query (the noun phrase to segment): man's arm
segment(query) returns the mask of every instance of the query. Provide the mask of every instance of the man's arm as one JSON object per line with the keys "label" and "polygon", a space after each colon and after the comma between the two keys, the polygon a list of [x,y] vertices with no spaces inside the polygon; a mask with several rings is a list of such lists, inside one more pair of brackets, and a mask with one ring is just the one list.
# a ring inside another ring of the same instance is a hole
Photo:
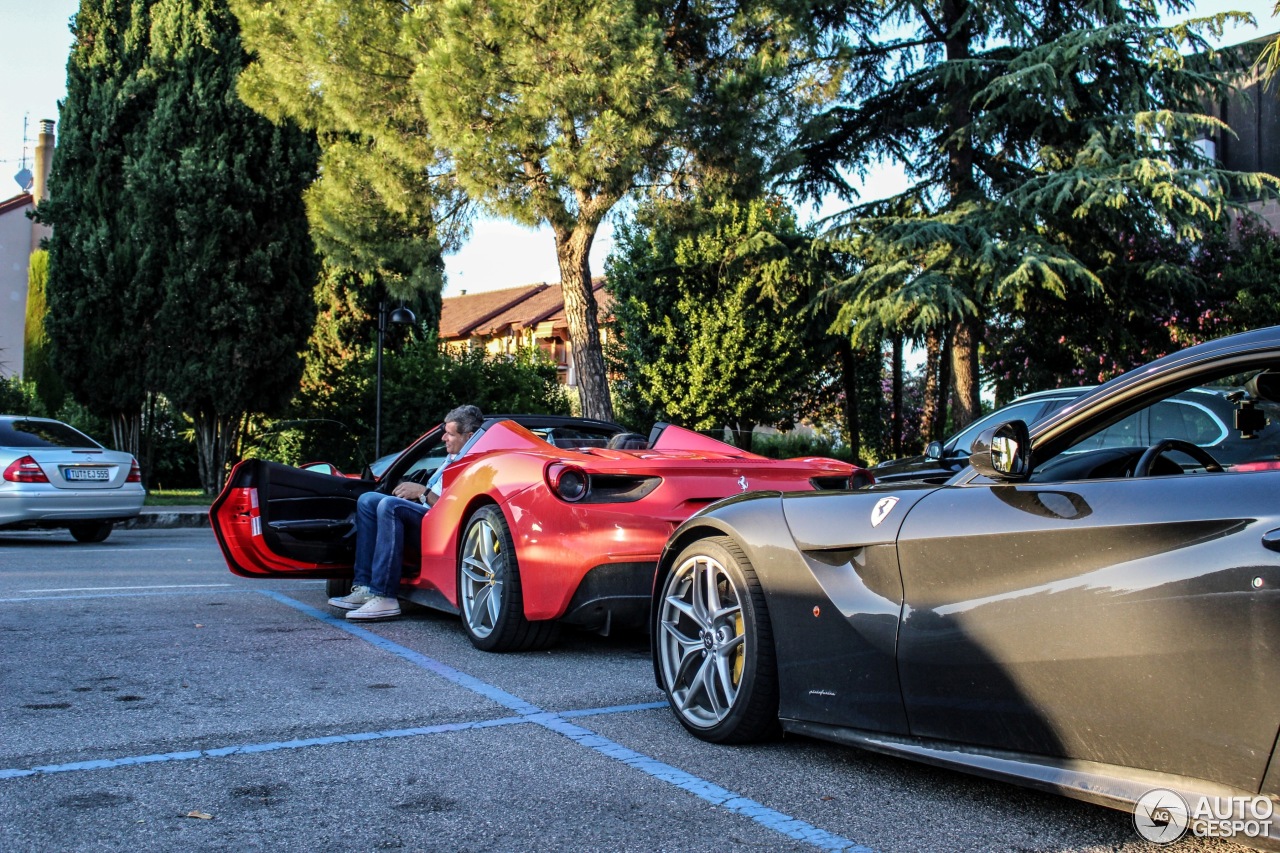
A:
{"label": "man's arm", "polygon": [[394,488],[392,493],[394,496],[413,501],[423,502],[423,495],[425,494],[429,496],[425,502],[428,506],[434,502],[435,495],[427,490],[425,486],[412,481],[405,481],[400,483]]}

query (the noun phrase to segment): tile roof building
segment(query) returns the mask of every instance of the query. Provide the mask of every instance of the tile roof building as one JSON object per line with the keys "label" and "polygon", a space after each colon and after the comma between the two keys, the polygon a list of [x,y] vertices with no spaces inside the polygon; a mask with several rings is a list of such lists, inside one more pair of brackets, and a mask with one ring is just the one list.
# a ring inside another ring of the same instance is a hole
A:
{"label": "tile roof building", "polygon": [[[556,364],[561,383],[576,386],[561,284],[538,283],[523,286],[443,298],[439,330],[440,341],[449,349],[482,348],[490,354],[515,354],[518,349],[538,347]],[[596,278],[593,283],[603,344],[607,341],[611,299],[604,287],[604,278]]]}

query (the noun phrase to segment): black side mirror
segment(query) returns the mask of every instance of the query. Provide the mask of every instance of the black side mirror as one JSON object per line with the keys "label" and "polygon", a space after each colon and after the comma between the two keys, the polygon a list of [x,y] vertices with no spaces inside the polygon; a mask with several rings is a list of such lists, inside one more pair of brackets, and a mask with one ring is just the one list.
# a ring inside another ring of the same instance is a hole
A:
{"label": "black side mirror", "polygon": [[1245,384],[1245,388],[1251,398],[1255,400],[1265,400],[1275,402],[1280,402],[1280,372],[1269,370],[1264,370],[1250,378]]}
{"label": "black side mirror", "polygon": [[943,445],[938,441],[930,441],[925,450],[925,458],[936,461],[943,459]]}
{"label": "black side mirror", "polygon": [[977,472],[989,478],[1004,481],[1023,481],[1031,474],[1031,451],[1028,426],[1021,420],[1014,420],[986,429],[974,440],[968,462]]}

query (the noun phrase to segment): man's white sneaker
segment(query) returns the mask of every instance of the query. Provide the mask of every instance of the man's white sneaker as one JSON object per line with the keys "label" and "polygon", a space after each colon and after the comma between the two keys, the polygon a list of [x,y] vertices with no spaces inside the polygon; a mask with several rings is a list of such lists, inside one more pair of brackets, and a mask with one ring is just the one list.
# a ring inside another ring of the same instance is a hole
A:
{"label": "man's white sneaker", "polygon": [[347,596],[335,597],[328,599],[328,605],[346,610],[354,610],[360,607],[375,597],[368,586],[355,585]]}
{"label": "man's white sneaker", "polygon": [[364,604],[357,609],[351,610],[345,617],[349,620],[373,620],[393,617],[401,615],[401,610],[397,599],[393,597],[373,596]]}

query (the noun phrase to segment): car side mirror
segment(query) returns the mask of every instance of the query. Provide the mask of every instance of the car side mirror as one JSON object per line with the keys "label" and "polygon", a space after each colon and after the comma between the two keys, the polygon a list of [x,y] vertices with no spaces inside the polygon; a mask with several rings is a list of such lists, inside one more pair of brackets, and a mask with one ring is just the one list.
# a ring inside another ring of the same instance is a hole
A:
{"label": "car side mirror", "polygon": [[1002,423],[984,430],[973,442],[968,462],[977,472],[989,478],[1004,481],[1021,481],[1027,479],[1031,471],[1031,452],[1028,427],[1022,419]]}
{"label": "car side mirror", "polygon": [[925,450],[925,458],[936,461],[943,459],[943,445],[938,441],[930,441]]}

